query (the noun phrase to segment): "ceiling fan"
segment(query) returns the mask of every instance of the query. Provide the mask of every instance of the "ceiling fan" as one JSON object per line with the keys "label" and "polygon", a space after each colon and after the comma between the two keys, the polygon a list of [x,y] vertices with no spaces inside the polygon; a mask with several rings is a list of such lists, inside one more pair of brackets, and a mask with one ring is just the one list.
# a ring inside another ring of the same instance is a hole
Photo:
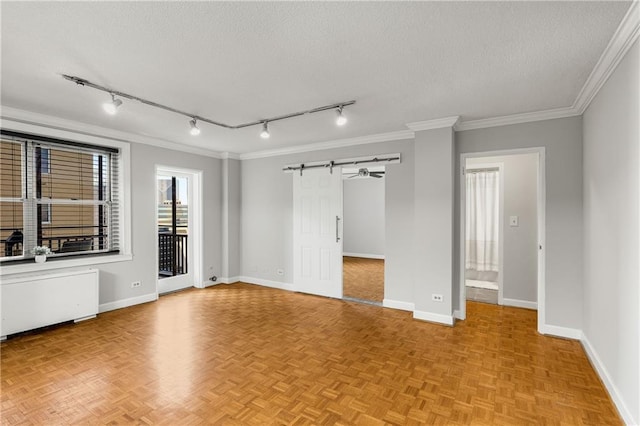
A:
{"label": "ceiling fan", "polygon": [[361,177],[366,178],[364,177],[382,178],[385,173],[385,171],[370,171],[366,168],[360,168],[357,173],[346,173],[345,176],[348,176],[349,179],[357,177]]}

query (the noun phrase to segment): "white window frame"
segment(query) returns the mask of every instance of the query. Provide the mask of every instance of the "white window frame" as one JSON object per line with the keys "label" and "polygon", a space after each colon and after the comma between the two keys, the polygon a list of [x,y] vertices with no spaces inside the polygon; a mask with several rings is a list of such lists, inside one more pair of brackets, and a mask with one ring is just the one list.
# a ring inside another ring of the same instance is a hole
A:
{"label": "white window frame", "polygon": [[2,126],[4,130],[19,132],[64,140],[74,142],[119,149],[120,153],[118,157],[118,197],[120,201],[119,218],[120,245],[118,254],[87,256],[63,258],[41,264],[27,263],[10,264],[3,265],[0,269],[0,276],[39,271],[126,261],[132,260],[131,227],[131,166],[130,143],[119,140],[39,125],[21,122],[3,117]]}

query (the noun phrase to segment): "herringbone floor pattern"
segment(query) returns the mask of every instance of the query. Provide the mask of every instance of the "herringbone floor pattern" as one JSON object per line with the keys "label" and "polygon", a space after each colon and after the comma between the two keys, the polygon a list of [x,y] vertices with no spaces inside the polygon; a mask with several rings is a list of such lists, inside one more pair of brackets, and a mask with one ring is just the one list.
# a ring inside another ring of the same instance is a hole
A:
{"label": "herringbone floor pattern", "polygon": [[377,302],[382,302],[384,297],[384,260],[352,257],[345,256],[343,259],[343,295],[349,297]]}
{"label": "herringbone floor pattern", "polygon": [[414,320],[410,313],[243,284],[234,284],[181,292],[162,297],[160,301],[102,314],[96,319],[35,334],[19,336],[1,344],[2,423],[44,425],[67,424],[255,425],[444,424],[566,424],[621,424],[611,402],[578,342],[540,336],[535,332],[536,312],[469,302],[468,319],[452,328]]}

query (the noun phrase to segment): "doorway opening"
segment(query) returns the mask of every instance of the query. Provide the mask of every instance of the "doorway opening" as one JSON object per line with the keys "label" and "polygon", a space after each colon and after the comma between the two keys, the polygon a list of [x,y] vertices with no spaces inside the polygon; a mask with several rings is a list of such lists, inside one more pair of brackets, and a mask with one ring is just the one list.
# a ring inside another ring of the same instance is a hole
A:
{"label": "doorway opening", "polygon": [[385,166],[371,166],[369,167],[343,168],[342,173],[344,198],[343,203],[344,212],[343,233],[343,299],[361,302],[381,306],[384,298],[384,280],[385,220]]}
{"label": "doorway opening", "polygon": [[460,293],[459,310],[456,315],[460,319],[466,319],[466,301],[489,303],[538,310],[538,325],[544,324],[544,216],[545,206],[544,183],[544,147],[461,155],[460,208]]}
{"label": "doorway opening", "polygon": [[465,272],[464,276],[466,300],[503,305],[503,287],[502,283],[503,273],[503,232],[502,228],[504,201],[503,193],[504,189],[504,162],[485,163],[483,158],[467,159],[464,174],[466,189],[465,230]]}
{"label": "doorway opening", "polygon": [[159,294],[171,292],[194,286],[198,287],[201,282],[200,275],[201,253],[200,232],[200,173],[163,167],[157,167],[156,174],[156,197],[157,219],[156,223],[157,241],[157,273],[158,281],[157,288]]}

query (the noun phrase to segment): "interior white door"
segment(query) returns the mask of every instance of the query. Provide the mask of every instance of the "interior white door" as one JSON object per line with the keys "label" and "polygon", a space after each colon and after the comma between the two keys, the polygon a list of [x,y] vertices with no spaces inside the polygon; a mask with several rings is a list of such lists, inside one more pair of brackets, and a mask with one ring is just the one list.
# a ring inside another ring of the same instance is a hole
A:
{"label": "interior white door", "polygon": [[293,193],[294,197],[293,210],[294,287],[296,291],[342,299],[342,181],[340,168],[334,166],[332,174],[329,169],[312,169],[303,171],[302,175],[298,172],[293,172]]}

